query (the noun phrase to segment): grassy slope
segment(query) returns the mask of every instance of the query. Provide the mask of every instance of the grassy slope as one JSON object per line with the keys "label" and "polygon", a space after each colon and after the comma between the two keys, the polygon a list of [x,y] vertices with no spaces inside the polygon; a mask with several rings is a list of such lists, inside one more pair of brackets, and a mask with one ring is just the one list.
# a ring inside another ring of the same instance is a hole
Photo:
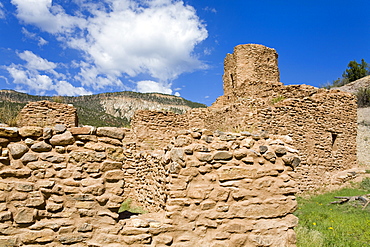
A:
{"label": "grassy slope", "polygon": [[348,188],[312,197],[307,199],[303,198],[297,198],[299,207],[295,214],[299,219],[299,224],[296,228],[297,238],[297,247],[346,247],[350,246],[357,247],[370,246],[370,205],[363,211],[362,206],[356,201],[352,203],[336,204],[329,203],[340,199],[335,199],[334,196],[354,196],[370,194],[370,179],[365,179],[362,184],[362,188],[354,189]]}

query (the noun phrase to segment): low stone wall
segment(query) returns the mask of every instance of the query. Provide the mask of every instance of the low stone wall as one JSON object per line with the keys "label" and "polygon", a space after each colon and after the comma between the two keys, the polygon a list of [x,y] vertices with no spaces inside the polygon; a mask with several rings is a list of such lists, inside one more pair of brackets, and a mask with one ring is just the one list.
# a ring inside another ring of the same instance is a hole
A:
{"label": "low stone wall", "polygon": [[[102,128],[84,127],[67,129],[60,124],[52,128],[28,127],[17,128],[0,127],[0,246],[95,246],[189,246],[196,244],[203,246],[295,246],[295,235],[293,229],[298,220],[292,214],[296,206],[294,194],[296,190],[292,177],[294,169],[299,163],[298,152],[282,142],[285,137],[279,138],[267,135],[233,134],[196,129],[192,131],[180,131],[164,151],[151,153],[136,151],[134,143],[124,137],[129,130],[121,128]],[[129,212],[117,213],[125,199],[131,199],[138,206],[151,213],[125,219]]]}
{"label": "low stone wall", "polygon": [[78,126],[78,121],[77,112],[76,108],[71,105],[61,103],[46,101],[39,101],[37,102],[29,102],[20,112],[18,116],[17,126],[38,126],[40,127],[53,126],[57,124],[62,124],[68,127],[74,127]]}
{"label": "low stone wall", "polygon": [[195,130],[182,132],[175,138],[166,154],[165,160],[170,171],[168,193],[169,198],[166,204],[167,215],[175,229],[173,236],[174,246],[200,246],[204,247],[229,246],[237,247],[246,246],[295,246],[295,235],[293,228],[297,223],[297,218],[292,214],[297,205],[294,194],[297,190],[292,178],[294,169],[300,162],[296,151],[288,146],[282,141],[285,137],[270,136],[266,134],[260,135],[252,135],[248,133],[229,133]]}

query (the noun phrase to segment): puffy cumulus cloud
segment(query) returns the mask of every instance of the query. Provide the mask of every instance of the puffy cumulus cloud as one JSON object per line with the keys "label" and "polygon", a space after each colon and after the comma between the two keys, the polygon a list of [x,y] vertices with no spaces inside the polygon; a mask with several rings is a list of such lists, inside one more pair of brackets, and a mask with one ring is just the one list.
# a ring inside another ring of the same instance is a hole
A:
{"label": "puffy cumulus cloud", "polygon": [[34,92],[39,95],[44,95],[48,92],[52,92],[54,91],[59,95],[73,96],[80,95],[87,95],[92,93],[82,87],[76,87],[66,81],[59,79],[66,77],[62,74],[58,73],[55,69],[57,68],[57,64],[54,63],[40,57],[29,51],[22,52],[17,55],[27,63],[23,65],[19,64],[12,64],[9,66],[5,67],[9,74],[13,80],[13,83],[17,85],[16,89],[23,92]]}
{"label": "puffy cumulus cloud", "polygon": [[28,51],[28,50],[18,54],[19,57],[27,62],[26,67],[27,68],[31,70],[41,70],[39,71],[51,70],[55,69],[57,66],[55,63],[47,61],[47,60],[40,57],[36,55],[31,51]]}
{"label": "puffy cumulus cloud", "polygon": [[40,95],[44,95],[46,91],[47,91],[53,88],[53,84],[52,80],[49,76],[45,75],[41,75],[39,74],[35,71],[25,70],[21,67],[16,65],[12,65],[7,68],[7,69],[9,73],[13,79],[13,83],[18,84],[18,87],[22,88],[22,86],[26,86],[25,87],[35,91],[36,93]]}
{"label": "puffy cumulus cloud", "polygon": [[59,5],[52,3],[52,0],[11,0],[11,3],[17,7],[17,12],[16,14],[17,18],[23,21],[28,24],[33,24],[40,28],[44,31],[54,34],[60,33],[62,34],[66,34],[70,33],[77,27],[83,26],[85,24],[85,20],[82,18],[80,18],[66,14],[63,8]]}
{"label": "puffy cumulus cloud", "polygon": [[[81,63],[86,63],[76,77],[82,80],[84,85],[96,89],[115,86],[122,86],[121,78],[132,78],[138,75],[159,81],[154,84],[158,90],[166,89],[166,93],[171,91],[164,85],[168,85],[182,73],[207,68],[194,51],[196,46],[208,37],[208,33],[205,24],[199,19],[194,8],[179,0],[107,0],[97,1],[77,0],[73,2],[80,8],[74,11],[74,15],[68,14],[61,6],[54,3],[50,0],[13,0],[11,1],[17,8],[17,17],[25,23],[35,25],[45,31],[55,35],[59,41],[63,42],[63,46],[79,50],[83,54]],[[136,88],[148,87],[148,83],[139,82]]]}
{"label": "puffy cumulus cloud", "polygon": [[164,85],[155,81],[145,80],[146,81],[141,81],[137,82],[137,86],[136,90],[139,92],[144,93],[157,92],[167,94],[172,94],[172,89],[171,91],[170,85]]}
{"label": "puffy cumulus cloud", "polygon": [[87,54],[102,73],[118,76],[123,73],[133,77],[139,74],[147,74],[162,81],[170,80],[176,78],[179,74],[201,68],[205,66],[193,53],[195,46],[207,37],[207,30],[197,16],[193,7],[184,5],[182,1],[173,2],[165,0],[159,1],[149,1],[149,5],[145,7],[126,5],[117,0],[112,0],[112,8],[111,12],[95,10],[95,17],[90,19],[87,28],[88,36],[70,40],[69,45],[83,51]]}

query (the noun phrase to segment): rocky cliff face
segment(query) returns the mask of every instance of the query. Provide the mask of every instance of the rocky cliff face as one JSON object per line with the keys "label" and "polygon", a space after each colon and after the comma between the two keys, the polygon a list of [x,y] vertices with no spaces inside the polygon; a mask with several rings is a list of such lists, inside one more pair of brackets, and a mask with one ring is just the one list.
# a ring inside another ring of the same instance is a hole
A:
{"label": "rocky cliff face", "polygon": [[114,116],[120,118],[126,118],[130,120],[134,114],[138,110],[159,110],[170,111],[181,114],[193,108],[186,105],[179,105],[157,102],[153,101],[149,101],[138,98],[130,98],[114,97],[109,98],[100,100],[100,103],[104,109],[106,113]]}

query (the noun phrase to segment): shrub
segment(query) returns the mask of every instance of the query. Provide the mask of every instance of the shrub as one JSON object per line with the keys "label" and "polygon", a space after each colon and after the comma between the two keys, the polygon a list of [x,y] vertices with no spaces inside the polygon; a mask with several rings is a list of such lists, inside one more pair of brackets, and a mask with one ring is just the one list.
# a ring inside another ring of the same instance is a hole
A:
{"label": "shrub", "polygon": [[370,178],[364,178],[360,184],[360,188],[364,190],[370,191]]}
{"label": "shrub", "polygon": [[363,107],[370,106],[370,87],[366,87],[368,88],[361,88],[356,92],[357,100],[358,107]]}
{"label": "shrub", "polygon": [[18,115],[19,111],[22,109],[22,105],[17,104],[13,104],[9,102],[1,102],[0,107],[0,123],[4,123],[10,126],[15,126],[17,125]]}
{"label": "shrub", "polygon": [[280,95],[276,97],[272,99],[271,98],[271,103],[274,104],[275,104],[286,99],[284,96]]}

